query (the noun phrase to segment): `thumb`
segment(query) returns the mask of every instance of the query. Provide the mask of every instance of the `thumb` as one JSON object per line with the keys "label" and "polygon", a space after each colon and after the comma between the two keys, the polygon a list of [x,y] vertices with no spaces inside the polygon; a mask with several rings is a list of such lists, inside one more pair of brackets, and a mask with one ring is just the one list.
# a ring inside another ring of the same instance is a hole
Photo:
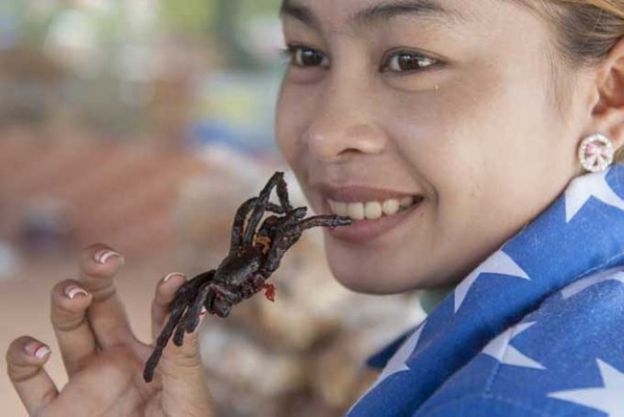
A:
{"label": "thumb", "polygon": [[171,415],[179,415],[183,412],[195,416],[214,416],[212,408],[213,401],[208,386],[207,376],[201,359],[199,341],[199,332],[206,313],[202,313],[199,324],[192,333],[185,333],[182,346],[177,346],[173,343],[168,343],[163,352],[159,371],[163,389],[163,409]]}

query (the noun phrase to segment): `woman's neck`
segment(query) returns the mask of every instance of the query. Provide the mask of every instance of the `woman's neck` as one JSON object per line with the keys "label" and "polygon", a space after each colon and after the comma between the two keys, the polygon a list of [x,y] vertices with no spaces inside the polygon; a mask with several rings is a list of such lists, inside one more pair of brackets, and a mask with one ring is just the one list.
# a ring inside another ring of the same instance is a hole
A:
{"label": "woman's neck", "polygon": [[428,289],[424,289],[419,291],[418,296],[421,306],[428,316],[442,301],[447,295],[455,289],[456,285],[447,286]]}

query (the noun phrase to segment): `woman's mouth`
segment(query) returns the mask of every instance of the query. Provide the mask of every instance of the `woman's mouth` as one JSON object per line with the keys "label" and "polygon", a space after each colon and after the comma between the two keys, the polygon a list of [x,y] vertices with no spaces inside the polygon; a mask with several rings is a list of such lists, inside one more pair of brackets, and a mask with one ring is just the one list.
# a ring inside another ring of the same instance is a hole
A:
{"label": "woman's mouth", "polygon": [[330,199],[326,200],[327,207],[332,214],[343,216],[348,216],[354,220],[353,224],[336,228],[332,230],[326,230],[330,235],[338,239],[358,243],[368,242],[397,227],[413,214],[415,214],[422,205],[425,198],[421,195],[386,199],[385,200],[360,202],[356,201],[338,201]]}
{"label": "woman's mouth", "polygon": [[341,216],[346,216],[350,217],[354,220],[376,220],[382,217],[395,215],[400,212],[406,210],[415,205],[418,197],[414,196],[408,196],[400,199],[394,198],[381,201],[355,202],[341,202],[328,199],[328,203],[332,213]]}

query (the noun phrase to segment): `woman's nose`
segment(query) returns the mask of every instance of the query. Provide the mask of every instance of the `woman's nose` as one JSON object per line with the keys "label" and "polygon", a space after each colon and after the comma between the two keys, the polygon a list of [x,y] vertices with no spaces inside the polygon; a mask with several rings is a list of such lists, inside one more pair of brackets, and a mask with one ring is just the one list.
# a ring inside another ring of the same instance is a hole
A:
{"label": "woman's nose", "polygon": [[320,102],[316,113],[310,123],[304,137],[309,150],[317,159],[329,162],[336,161],[343,159],[348,155],[363,154],[373,155],[382,153],[387,145],[386,133],[374,122],[375,118],[372,114],[374,103],[359,95],[348,95],[344,92],[334,91],[328,92]]}

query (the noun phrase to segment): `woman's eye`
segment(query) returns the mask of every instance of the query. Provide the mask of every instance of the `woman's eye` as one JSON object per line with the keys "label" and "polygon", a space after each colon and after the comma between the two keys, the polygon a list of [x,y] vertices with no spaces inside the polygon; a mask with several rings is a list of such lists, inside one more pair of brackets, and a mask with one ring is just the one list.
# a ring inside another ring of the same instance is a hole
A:
{"label": "woman's eye", "polygon": [[290,60],[291,64],[297,67],[321,67],[325,68],[329,66],[329,59],[321,52],[311,48],[299,46],[289,46],[286,52]]}
{"label": "woman's eye", "polygon": [[386,61],[386,63],[382,69],[382,71],[400,72],[408,72],[421,70],[435,64],[437,61],[433,59],[417,54],[406,52],[401,52],[393,55]]}

